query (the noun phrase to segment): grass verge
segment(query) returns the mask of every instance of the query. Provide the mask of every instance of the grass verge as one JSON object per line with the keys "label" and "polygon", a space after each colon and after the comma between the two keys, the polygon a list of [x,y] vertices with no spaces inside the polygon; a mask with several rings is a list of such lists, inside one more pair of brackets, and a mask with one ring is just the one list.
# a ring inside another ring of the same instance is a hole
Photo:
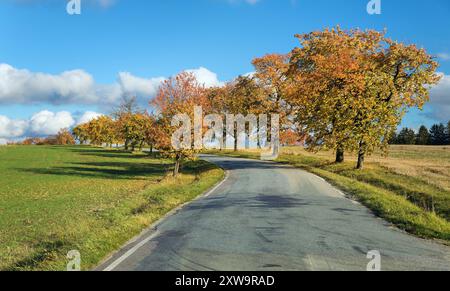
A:
{"label": "grass verge", "polygon": [[[450,193],[446,190],[431,184],[425,183],[418,178],[396,173],[377,164],[369,164],[365,170],[355,170],[353,163],[334,164],[329,159],[310,155],[294,154],[281,154],[277,162],[288,164],[305,170],[322,177],[354,199],[359,201],[374,212],[378,216],[392,223],[398,227],[422,238],[437,239],[446,244],[450,244]],[[210,151],[209,154],[213,154],[244,158],[259,159],[259,153],[255,152]]]}
{"label": "grass verge", "polygon": [[5,147],[0,149],[0,185],[0,270],[65,270],[67,262],[66,254],[72,250],[78,250],[81,254],[81,263],[84,271],[97,265],[100,261],[174,208],[195,198],[219,182],[224,176],[224,171],[211,164],[200,160],[185,164],[182,175],[176,179],[166,175],[172,166],[170,161],[157,158],[152,158],[144,154],[134,154],[87,147]]}

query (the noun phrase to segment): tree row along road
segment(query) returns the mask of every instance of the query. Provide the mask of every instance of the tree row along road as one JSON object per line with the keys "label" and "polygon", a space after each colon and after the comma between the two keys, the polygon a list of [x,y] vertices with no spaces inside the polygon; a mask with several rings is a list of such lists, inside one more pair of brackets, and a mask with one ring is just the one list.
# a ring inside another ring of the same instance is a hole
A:
{"label": "tree row along road", "polygon": [[363,206],[344,197],[344,195],[320,178],[307,172],[282,165],[268,162],[212,156],[202,157],[228,170],[228,178],[207,196],[193,202],[160,223],[157,228],[126,247],[98,269],[113,270],[194,270],[198,271],[217,270],[230,271],[263,270],[365,270],[369,261],[366,256],[369,251],[376,250],[381,253],[381,270],[450,270],[450,247],[416,238],[400,231],[374,216]]}

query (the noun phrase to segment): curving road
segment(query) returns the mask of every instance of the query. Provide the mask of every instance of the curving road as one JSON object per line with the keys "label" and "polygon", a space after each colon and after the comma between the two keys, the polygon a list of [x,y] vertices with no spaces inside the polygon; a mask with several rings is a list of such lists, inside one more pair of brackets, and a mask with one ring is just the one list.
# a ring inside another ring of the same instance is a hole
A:
{"label": "curving road", "polygon": [[228,178],[205,197],[200,198],[162,221],[157,226],[126,247],[101,266],[98,270],[156,270],[206,271],[211,270],[235,271],[324,270],[365,270],[369,261],[366,257],[369,251],[378,250],[381,254],[381,270],[450,270],[450,248],[445,246],[413,237],[398,230],[382,220],[375,217],[364,207],[344,197],[340,192],[318,177],[298,169],[269,162],[210,156],[202,157],[228,170]]}

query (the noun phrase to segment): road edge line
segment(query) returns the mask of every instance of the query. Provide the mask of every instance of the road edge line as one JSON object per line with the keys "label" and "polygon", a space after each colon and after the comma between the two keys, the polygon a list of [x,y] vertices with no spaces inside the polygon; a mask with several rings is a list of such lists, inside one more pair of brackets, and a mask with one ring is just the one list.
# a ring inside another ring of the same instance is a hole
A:
{"label": "road edge line", "polygon": [[[107,272],[112,271],[120,265],[120,264],[154,238],[159,234],[157,227],[167,219],[171,217],[176,214],[188,205],[203,198],[207,198],[228,180],[230,175],[230,171],[221,168],[225,173],[224,178],[219,182],[211,189],[198,196],[194,199],[179,206],[175,208],[169,212],[157,221],[148,227],[144,230],[137,236],[129,241],[125,244],[117,251],[111,255],[96,267],[94,270]],[[126,248],[134,243],[138,243],[127,251],[121,256],[116,259],[105,267],[98,269],[100,267],[105,264],[110,260],[114,259],[114,256],[125,250]]]}

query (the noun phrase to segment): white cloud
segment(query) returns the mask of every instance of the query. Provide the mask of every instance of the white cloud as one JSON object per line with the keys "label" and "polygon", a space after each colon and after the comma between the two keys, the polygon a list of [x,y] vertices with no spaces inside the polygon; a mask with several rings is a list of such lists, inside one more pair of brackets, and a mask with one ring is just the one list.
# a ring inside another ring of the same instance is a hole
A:
{"label": "white cloud", "polygon": [[149,97],[156,95],[160,85],[166,78],[162,77],[154,78],[147,79],[134,76],[128,72],[120,72],[119,75],[118,82],[120,86],[122,92],[127,95],[135,95]]}
{"label": "white cloud", "polygon": [[55,113],[50,111],[45,110],[35,114],[28,120],[13,120],[5,116],[0,116],[0,138],[4,144],[8,141],[23,139],[27,137],[42,137],[56,134],[62,129],[67,128],[71,128],[76,125],[88,122],[102,115],[102,114],[96,112],[88,111],[84,113],[78,118],[76,120],[70,112],[63,111]]}
{"label": "white cloud", "polygon": [[29,132],[35,135],[52,135],[57,134],[60,130],[64,128],[68,128],[72,127],[75,123],[71,113],[64,111],[55,113],[48,111],[42,111],[32,116],[29,123]]}
{"label": "white cloud", "polygon": [[94,85],[94,80],[92,76],[81,70],[66,71],[58,75],[53,75],[41,73],[34,73],[27,70],[17,69],[7,64],[0,64],[0,103],[10,103],[14,104],[48,102],[55,104],[79,103],[92,103],[97,101],[91,91]]}
{"label": "white cloud", "polygon": [[430,90],[431,98],[429,105],[432,107],[432,115],[428,114],[429,117],[443,121],[448,121],[450,118],[450,75],[441,74],[442,78],[439,84],[436,85]]}
{"label": "white cloud", "polygon": [[212,72],[204,67],[197,68],[199,69],[186,70],[186,72],[192,73],[196,78],[198,82],[206,87],[212,87],[223,86],[224,84],[223,82],[219,81],[217,74]]}
{"label": "white cloud", "polygon": [[0,138],[6,139],[7,138],[15,138],[23,136],[26,133],[28,125],[28,122],[23,120],[12,120],[5,116],[0,116]]}
{"label": "white cloud", "polygon": [[97,84],[93,90],[95,92],[91,93],[96,97],[97,102],[94,103],[97,105],[105,105],[111,107],[111,105],[115,105],[120,101],[122,96],[124,94],[120,85],[118,84],[112,84],[108,85],[102,84]]}
{"label": "white cloud", "polygon": [[[116,82],[111,84],[100,84],[96,83],[92,75],[82,70],[76,70],[68,71],[55,75],[37,72],[32,72],[25,69],[18,69],[8,64],[0,64],[0,104],[51,104],[55,105],[74,104],[109,106],[115,105],[121,100],[123,96],[137,96],[141,104],[147,104],[150,99],[155,96],[161,83],[166,79],[165,77],[145,78],[135,76],[128,72],[120,72]],[[205,68],[201,67],[200,68],[186,71],[193,73],[198,78],[199,82],[208,87],[224,85],[219,80],[217,75]]]}
{"label": "white cloud", "polygon": [[87,111],[79,118],[77,120],[76,124],[78,125],[82,124],[87,123],[101,116],[103,116],[104,115],[96,112],[88,111]]}
{"label": "white cloud", "polygon": [[255,77],[256,73],[257,72],[249,72],[245,74],[242,76],[251,78]]}

